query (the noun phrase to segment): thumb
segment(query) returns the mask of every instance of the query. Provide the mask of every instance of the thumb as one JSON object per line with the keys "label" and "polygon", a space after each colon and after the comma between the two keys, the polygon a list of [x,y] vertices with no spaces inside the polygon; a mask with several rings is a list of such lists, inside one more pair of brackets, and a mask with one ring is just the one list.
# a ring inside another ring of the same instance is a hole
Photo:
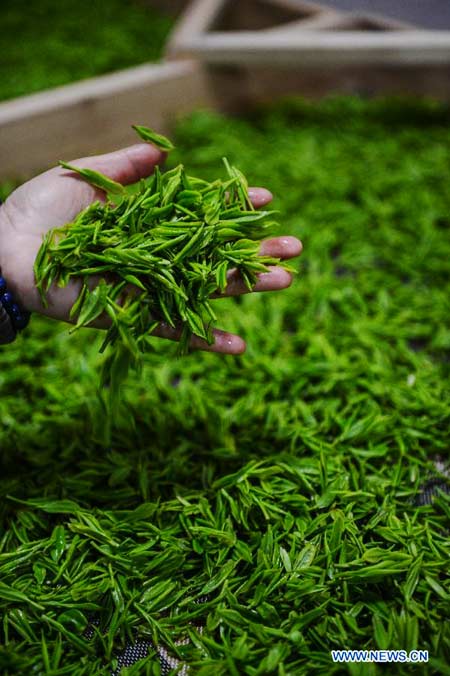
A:
{"label": "thumb", "polygon": [[76,167],[92,169],[101,173],[116,181],[125,185],[134,183],[150,175],[154,170],[155,166],[160,164],[164,161],[166,154],[150,144],[146,143],[140,143],[110,153],[96,156],[81,158],[71,161]]}

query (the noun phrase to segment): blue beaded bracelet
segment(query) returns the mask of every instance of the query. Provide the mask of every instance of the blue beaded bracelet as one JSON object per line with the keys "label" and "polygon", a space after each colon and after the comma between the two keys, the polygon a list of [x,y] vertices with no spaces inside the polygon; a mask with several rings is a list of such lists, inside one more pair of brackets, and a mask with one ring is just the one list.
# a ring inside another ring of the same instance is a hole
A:
{"label": "blue beaded bracelet", "polygon": [[30,317],[30,313],[21,309],[18,304],[14,300],[14,298],[11,292],[7,290],[7,284],[5,278],[0,275],[0,302],[4,309],[10,317],[13,326],[16,331],[21,331],[28,325]]}
{"label": "blue beaded bracelet", "polygon": [[[11,329],[15,333],[24,329],[28,325],[30,317],[30,313],[20,308],[20,307],[15,301],[12,293],[8,290],[5,278],[1,276],[1,270],[0,272],[0,306],[8,316],[11,324],[11,328],[6,327],[4,327],[8,333],[7,342],[10,342],[14,337],[11,333]],[[8,323],[6,315],[2,312],[2,317],[4,317],[4,322],[2,322],[2,326]]]}

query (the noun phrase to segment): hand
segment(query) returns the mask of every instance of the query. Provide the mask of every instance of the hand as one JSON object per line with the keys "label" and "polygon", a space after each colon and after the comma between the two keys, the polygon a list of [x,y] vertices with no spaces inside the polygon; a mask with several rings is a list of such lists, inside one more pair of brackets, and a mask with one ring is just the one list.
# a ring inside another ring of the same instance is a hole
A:
{"label": "hand", "polygon": [[[105,199],[104,193],[64,169],[58,167],[49,170],[26,183],[13,192],[0,209],[0,267],[10,289],[20,304],[29,311],[41,313],[60,320],[69,321],[69,312],[79,293],[80,283],[73,279],[64,289],[53,285],[48,294],[49,305],[44,309],[35,285],[33,266],[44,235],[47,231],[73,220],[78,213],[94,201]],[[164,161],[163,153],[149,144],[138,144],[109,154],[73,160],[75,166],[98,170],[124,185],[134,183],[152,173],[156,165]],[[221,330],[214,330],[215,342],[211,345],[194,336],[192,340],[192,347],[222,353],[237,354],[245,351],[245,342],[239,337]],[[261,254],[287,259],[300,255],[302,243],[294,237],[278,237],[261,242]],[[292,281],[291,275],[282,268],[273,266],[268,273],[261,273],[253,291],[267,291],[287,288]],[[246,293],[247,289],[236,271],[230,271],[228,285],[224,296]],[[256,208],[269,204],[273,196],[264,188],[251,188],[248,194]],[[162,323],[154,333],[158,336],[176,340],[179,334],[176,330]],[[106,322],[98,322],[96,326],[106,326]]]}

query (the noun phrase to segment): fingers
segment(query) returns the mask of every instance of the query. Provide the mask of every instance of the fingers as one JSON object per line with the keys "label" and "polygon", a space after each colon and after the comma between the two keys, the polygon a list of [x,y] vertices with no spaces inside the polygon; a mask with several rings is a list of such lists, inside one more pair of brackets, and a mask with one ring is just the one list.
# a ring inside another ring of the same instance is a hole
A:
{"label": "fingers", "polygon": [[275,257],[285,260],[293,258],[299,255],[302,251],[302,245],[301,241],[294,237],[290,236],[284,236],[282,237],[278,237],[266,240],[261,243],[260,250],[260,255]]}
{"label": "fingers", "polygon": [[[245,351],[246,345],[244,341],[238,336],[234,334],[217,329],[213,330],[214,342],[211,346],[204,340],[197,336],[193,335],[190,342],[190,347],[195,350],[199,350],[217,353],[236,355],[241,354]],[[167,324],[162,322],[153,332],[153,335],[174,341],[179,341],[181,334],[181,328],[175,328],[171,327]]]}
{"label": "fingers", "polygon": [[[289,287],[292,282],[292,275],[281,267],[273,266],[268,266],[270,272],[264,273],[260,273],[256,283],[251,292],[270,291],[281,290]],[[228,273],[228,283],[223,296],[235,296],[248,293],[250,292],[241,277],[238,271],[234,269]]]}
{"label": "fingers", "polygon": [[76,167],[92,169],[104,174],[114,180],[125,185],[134,183],[150,175],[154,170],[155,166],[162,163],[165,158],[165,154],[160,150],[148,143],[141,143],[106,154],[90,157],[80,158],[72,162]]}
{"label": "fingers", "polygon": [[[297,238],[290,236],[284,236],[270,239],[261,243],[260,250],[260,255],[271,256],[285,260],[296,257],[302,252],[302,243]],[[256,292],[261,291],[273,291],[288,288],[292,282],[292,275],[281,267],[275,266],[269,266],[269,272],[258,274],[258,279],[252,291]],[[229,271],[227,277],[228,283],[223,296],[234,296],[249,293],[249,289],[245,284],[237,270],[234,269]]]}
{"label": "fingers", "polygon": [[248,188],[248,195],[252,203],[255,208],[259,208],[266,205],[272,201],[273,197],[271,193],[267,189],[263,188],[253,187]]}

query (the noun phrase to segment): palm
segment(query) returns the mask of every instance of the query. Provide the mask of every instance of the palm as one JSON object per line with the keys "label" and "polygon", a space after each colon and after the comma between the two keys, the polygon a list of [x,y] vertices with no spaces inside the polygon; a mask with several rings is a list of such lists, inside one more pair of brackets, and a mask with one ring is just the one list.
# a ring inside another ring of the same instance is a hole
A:
{"label": "palm", "polygon": [[66,171],[56,168],[43,173],[19,188],[11,197],[11,201],[15,208],[20,212],[21,222],[16,224],[18,231],[25,236],[41,238],[48,230],[68,222],[78,213],[95,199],[101,197],[101,191],[96,192],[91,186],[84,182],[76,180],[68,180]]}
{"label": "palm", "polygon": [[2,253],[2,269],[10,287],[19,295],[27,309],[37,312],[43,312],[59,319],[66,319],[77,290],[77,284],[65,289],[53,289],[51,296],[51,301],[47,309],[43,308],[34,283],[33,265],[44,235],[47,231],[71,221],[80,211],[93,201],[102,197],[101,193],[82,181],[67,179],[62,170],[56,168],[38,176],[15,191],[5,204],[0,235],[0,246]]}
{"label": "palm", "polygon": [[[0,241],[1,267],[8,284],[25,308],[31,311],[46,314],[57,319],[68,320],[70,309],[78,295],[79,283],[75,280],[65,288],[52,287],[48,295],[49,306],[44,309],[35,286],[33,266],[44,235],[47,231],[71,221],[83,209],[96,200],[104,198],[104,194],[64,169],[54,168],[25,183],[10,196],[0,211]],[[132,183],[150,174],[155,166],[163,160],[161,152],[147,144],[140,144],[108,155],[74,160],[76,166],[93,168],[124,184]],[[299,254],[301,250],[301,242],[291,237],[270,239],[262,243],[261,253],[282,258],[290,258]],[[209,346],[199,339],[193,338],[194,347],[229,353],[241,352],[246,346],[239,337],[222,331],[215,331],[215,345]],[[291,281],[290,274],[278,267],[260,276],[255,289],[260,291],[280,289],[289,285]],[[230,273],[226,295],[235,295],[246,292],[245,286],[236,274]],[[272,195],[263,189],[253,189],[250,193],[254,206],[262,206],[270,201]],[[157,334],[163,337],[177,339],[177,331],[161,324]]]}

